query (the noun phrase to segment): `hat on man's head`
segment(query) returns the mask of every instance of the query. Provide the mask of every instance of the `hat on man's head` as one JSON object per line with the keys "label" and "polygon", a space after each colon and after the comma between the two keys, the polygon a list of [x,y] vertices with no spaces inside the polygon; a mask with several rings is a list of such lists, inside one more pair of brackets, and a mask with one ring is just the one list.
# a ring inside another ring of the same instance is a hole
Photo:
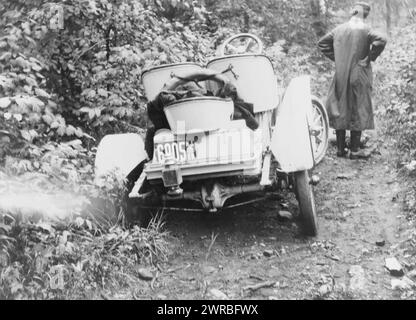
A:
{"label": "hat on man's head", "polygon": [[[366,18],[369,14],[371,10],[371,6],[367,3],[365,2],[358,2],[352,7],[355,8],[358,6],[362,7],[364,12],[364,18]],[[352,14],[353,15],[355,15],[359,12],[353,9]]]}
{"label": "hat on man's head", "polygon": [[367,3],[365,2],[358,2],[354,5],[357,6],[362,6],[365,10],[369,11],[371,10],[371,6]]}

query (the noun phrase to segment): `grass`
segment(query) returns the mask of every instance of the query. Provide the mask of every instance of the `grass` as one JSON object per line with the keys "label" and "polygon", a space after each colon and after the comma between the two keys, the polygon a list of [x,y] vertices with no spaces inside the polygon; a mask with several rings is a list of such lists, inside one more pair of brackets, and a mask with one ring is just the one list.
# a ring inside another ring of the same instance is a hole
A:
{"label": "grass", "polygon": [[[138,266],[155,266],[167,260],[170,250],[169,235],[164,228],[164,215],[161,211],[155,215],[146,229],[135,226],[131,228],[124,228],[124,212],[120,200],[124,190],[115,185],[114,189],[99,190],[89,193],[91,201],[80,209],[74,210],[68,207],[64,216],[56,217],[53,213],[55,206],[42,206],[31,212],[30,207],[20,208],[18,203],[14,206],[0,206],[0,299],[102,299],[103,291],[111,296],[123,291],[130,291],[143,284],[137,274]],[[13,199],[21,198],[26,192],[20,188],[21,194]],[[48,201],[55,198],[48,194]],[[31,201],[35,200],[31,194]],[[14,185],[10,181],[9,186]]]}

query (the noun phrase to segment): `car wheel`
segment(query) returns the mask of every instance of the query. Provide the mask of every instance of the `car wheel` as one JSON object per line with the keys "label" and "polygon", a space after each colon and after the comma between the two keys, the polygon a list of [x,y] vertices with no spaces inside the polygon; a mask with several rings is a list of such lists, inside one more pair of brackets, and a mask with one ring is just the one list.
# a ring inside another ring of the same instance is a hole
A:
{"label": "car wheel", "polygon": [[313,144],[313,150],[315,162],[316,164],[320,163],[323,159],[326,153],[328,147],[329,129],[329,125],[328,116],[325,107],[316,99],[312,99],[312,113],[313,117],[312,122],[310,125],[311,131],[311,139],[314,143]]}
{"label": "car wheel", "polygon": [[146,228],[148,227],[152,217],[150,210],[145,208],[136,200],[132,200],[128,199],[126,205],[126,211],[125,216],[126,224],[129,226],[136,225],[142,228]]}
{"label": "car wheel", "polygon": [[303,231],[304,234],[308,236],[316,236],[318,232],[317,222],[316,209],[313,191],[312,185],[310,183],[310,178],[307,170],[294,173],[294,182],[295,192],[299,205],[300,216],[300,220]]}

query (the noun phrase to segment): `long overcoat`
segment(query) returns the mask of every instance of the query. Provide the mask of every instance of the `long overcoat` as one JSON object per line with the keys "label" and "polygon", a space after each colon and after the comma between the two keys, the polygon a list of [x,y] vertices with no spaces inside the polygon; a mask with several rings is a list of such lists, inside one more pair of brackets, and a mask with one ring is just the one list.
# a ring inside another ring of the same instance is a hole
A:
{"label": "long overcoat", "polygon": [[352,20],[337,27],[320,39],[318,45],[322,53],[327,57],[335,62],[335,74],[329,90],[326,106],[328,112],[330,125],[333,128],[339,130],[349,130],[360,131],[368,129],[374,129],[374,120],[371,96],[373,81],[373,76],[371,62],[376,60],[384,49],[386,44],[386,38],[380,34],[374,31],[365,23]]}

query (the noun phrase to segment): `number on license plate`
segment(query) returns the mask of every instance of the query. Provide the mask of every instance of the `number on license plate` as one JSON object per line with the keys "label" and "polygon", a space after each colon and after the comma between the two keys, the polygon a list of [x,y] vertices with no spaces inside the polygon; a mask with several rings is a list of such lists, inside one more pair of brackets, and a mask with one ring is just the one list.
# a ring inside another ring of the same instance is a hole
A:
{"label": "number on license plate", "polygon": [[174,160],[177,162],[181,163],[197,159],[196,158],[196,151],[194,143],[190,143],[185,141],[179,141],[175,142],[163,143],[155,145],[155,158],[158,163],[162,163],[167,160]]}

